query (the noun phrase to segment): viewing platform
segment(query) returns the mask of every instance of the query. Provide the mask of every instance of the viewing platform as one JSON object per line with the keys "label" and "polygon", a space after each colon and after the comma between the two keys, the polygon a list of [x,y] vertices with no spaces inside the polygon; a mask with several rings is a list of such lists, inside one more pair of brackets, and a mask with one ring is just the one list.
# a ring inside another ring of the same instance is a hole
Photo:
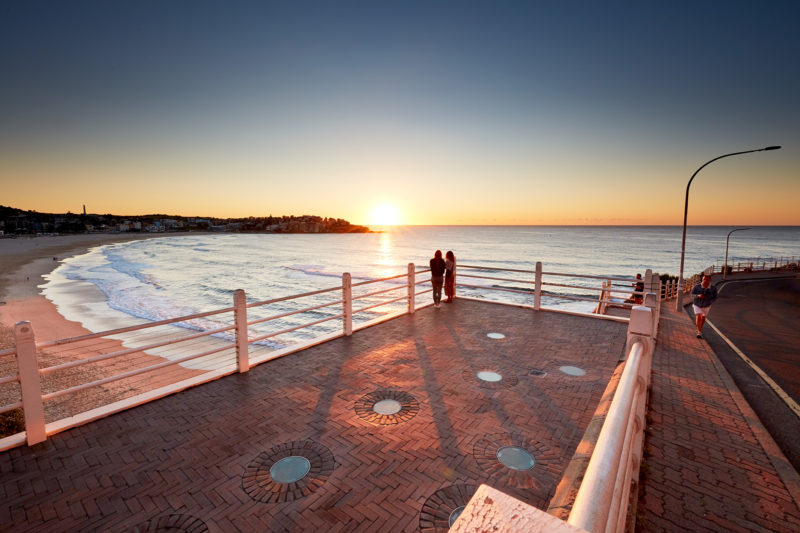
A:
{"label": "viewing platform", "polygon": [[[621,525],[647,531],[790,531],[800,529],[800,479],[757,419],[708,345],[694,336],[691,318],[662,304],[655,353],[635,349],[628,318],[601,317],[462,299],[438,309],[428,306],[308,348],[47,437],[42,443],[0,451],[0,519],[5,531],[51,530],[152,531],[172,527],[174,531],[480,531],[492,515],[499,531],[602,531],[573,525],[571,514],[577,490],[590,478],[591,460],[604,438],[601,429],[617,413],[612,400],[633,383],[623,370],[641,357],[648,374],[652,355],[652,376],[641,466],[635,438],[624,446],[633,457],[633,508],[622,511]],[[494,488],[508,496],[471,498]],[[515,515],[502,513],[513,504]]]}

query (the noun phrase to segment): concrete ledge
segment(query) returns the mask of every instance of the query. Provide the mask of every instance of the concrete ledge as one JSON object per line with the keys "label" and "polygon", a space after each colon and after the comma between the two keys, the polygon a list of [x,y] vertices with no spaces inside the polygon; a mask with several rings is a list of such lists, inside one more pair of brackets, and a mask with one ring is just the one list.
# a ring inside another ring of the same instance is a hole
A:
{"label": "concrete ledge", "polygon": [[497,533],[518,533],[522,531],[532,533],[542,532],[563,533],[576,533],[585,532],[584,529],[571,525],[535,507],[531,506],[482,483],[449,531],[453,533],[482,533],[490,531]]}

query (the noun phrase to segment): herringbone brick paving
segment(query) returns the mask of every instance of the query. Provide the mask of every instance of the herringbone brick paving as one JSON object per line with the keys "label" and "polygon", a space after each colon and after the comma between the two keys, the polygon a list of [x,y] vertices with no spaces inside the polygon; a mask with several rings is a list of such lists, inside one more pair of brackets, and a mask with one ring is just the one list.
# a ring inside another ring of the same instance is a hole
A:
{"label": "herringbone brick paving", "polygon": [[[458,299],[454,305],[426,309],[253,368],[249,373],[227,377],[54,436],[33,448],[22,447],[0,454],[0,520],[4,531],[144,531],[159,524],[190,524],[197,530],[199,520],[212,531],[418,531],[423,504],[441,488],[490,484],[540,508],[545,507],[588,422],[624,348],[626,326],[619,323]],[[283,443],[310,441],[329,450],[335,460],[334,470],[315,491],[278,504],[255,501],[242,487],[247,466],[262,453]],[[419,410],[412,418],[382,426],[360,418],[354,408],[359,399],[377,391],[405,391],[419,402]],[[496,465],[475,450],[485,450],[488,442],[522,442],[543,460],[527,474]],[[496,387],[468,377],[484,369],[517,379],[512,386]],[[584,376],[570,377],[558,369],[566,364],[587,370]],[[505,333],[505,340],[487,339],[487,332]],[[543,377],[530,374],[533,368],[546,371]]]}
{"label": "herringbone brick paving", "polygon": [[640,494],[638,530],[648,532],[768,532],[800,532],[800,509],[775,468],[760,441],[734,397],[739,392],[730,389],[714,360],[715,356],[705,341],[696,339],[694,325],[690,318],[663,305],[657,346],[653,362],[651,398],[644,456],[642,490]]}

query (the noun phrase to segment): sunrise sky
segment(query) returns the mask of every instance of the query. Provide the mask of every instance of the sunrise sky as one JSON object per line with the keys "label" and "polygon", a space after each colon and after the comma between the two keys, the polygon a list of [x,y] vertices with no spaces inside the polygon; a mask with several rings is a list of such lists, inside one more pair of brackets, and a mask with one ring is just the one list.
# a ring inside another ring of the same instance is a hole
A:
{"label": "sunrise sky", "polygon": [[7,0],[0,7],[0,205],[47,212],[79,212],[130,214],[158,213],[228,217],[315,214],[375,225],[388,217],[401,224],[682,224],[685,184],[700,164],[725,153],[779,144],[784,149],[726,158],[703,169],[692,185],[689,224],[800,225],[800,2],[395,2],[87,1],[49,2]]}

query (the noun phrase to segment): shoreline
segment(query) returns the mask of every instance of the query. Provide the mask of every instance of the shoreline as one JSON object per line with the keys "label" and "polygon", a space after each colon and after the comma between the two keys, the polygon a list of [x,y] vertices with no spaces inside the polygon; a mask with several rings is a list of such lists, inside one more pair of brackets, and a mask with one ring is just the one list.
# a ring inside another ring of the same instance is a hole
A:
{"label": "shoreline", "polygon": [[163,234],[86,234],[0,239],[0,316],[0,327],[13,329],[15,323],[22,321],[31,321],[38,341],[52,340],[91,333],[79,323],[68,320],[59,313],[56,305],[42,294],[40,287],[44,281],[43,277],[62,264],[63,260],[85,253],[92,247],[110,244],[155,238],[168,238],[174,236],[185,236],[185,233]]}

